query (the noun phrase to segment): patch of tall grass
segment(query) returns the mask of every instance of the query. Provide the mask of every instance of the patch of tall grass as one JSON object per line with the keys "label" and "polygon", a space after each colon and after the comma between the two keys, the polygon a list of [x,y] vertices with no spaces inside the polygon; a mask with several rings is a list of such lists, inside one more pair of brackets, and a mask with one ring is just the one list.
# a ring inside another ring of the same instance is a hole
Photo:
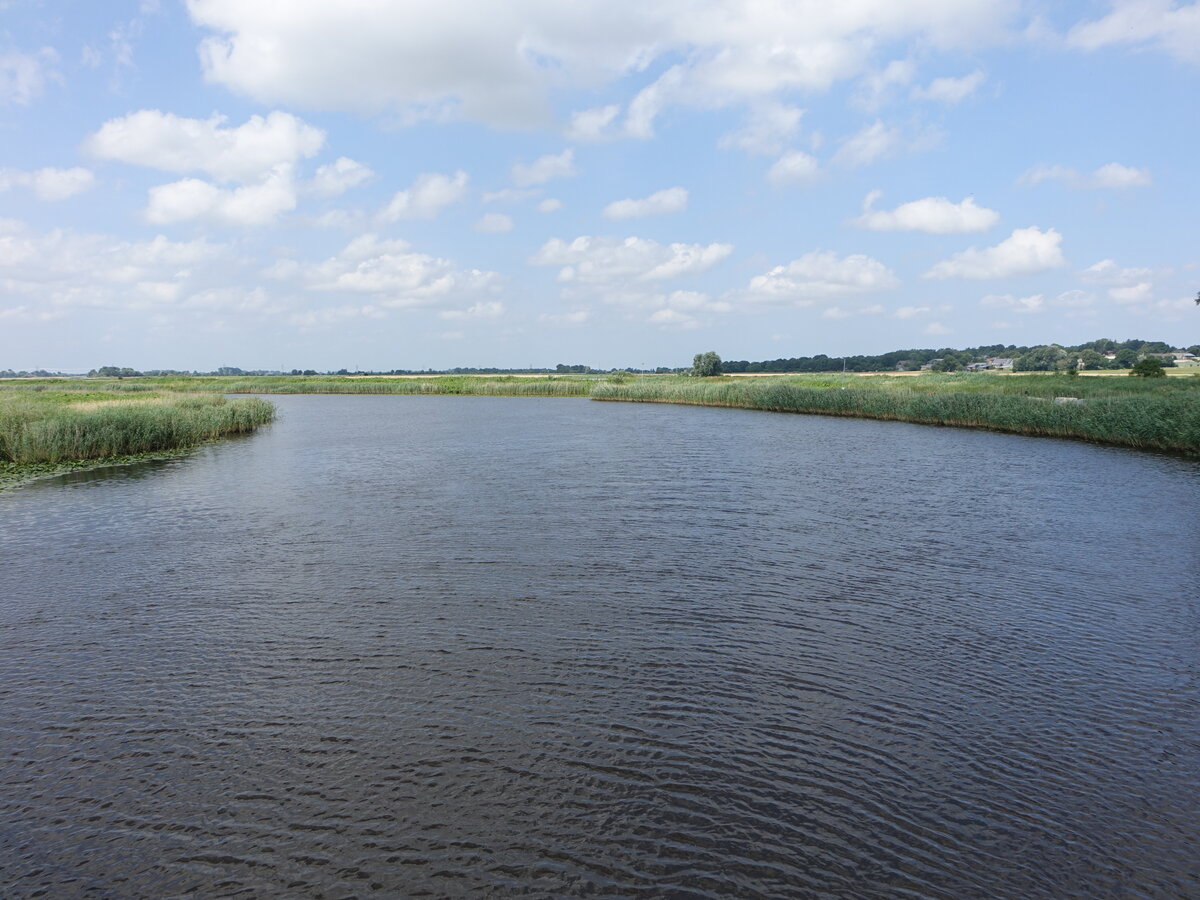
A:
{"label": "patch of tall grass", "polygon": [[[973,427],[1019,434],[1073,438],[1132,447],[1200,454],[1200,384],[1190,389],[1101,393],[1087,390],[1067,392],[1063,386],[1075,388],[1080,379],[1050,378],[1051,385],[1032,379],[986,379],[1010,389],[1006,391],[954,390],[963,381],[932,381],[909,385],[922,379],[887,379],[891,384],[869,384],[842,378],[801,381],[786,379],[680,379],[597,385],[591,395],[593,399],[641,402],[661,402],[847,416],[938,425]],[[1073,402],[1057,402],[1055,397],[1092,393]],[[1026,381],[1023,392],[1012,391]],[[967,383],[973,389],[982,379]]]}
{"label": "patch of tall grass", "polygon": [[0,389],[0,461],[19,465],[48,464],[119,457],[185,448],[228,435],[246,433],[274,419],[274,405],[259,398],[228,399],[220,395],[195,394],[183,395],[150,394],[128,398],[97,391],[36,391]]}

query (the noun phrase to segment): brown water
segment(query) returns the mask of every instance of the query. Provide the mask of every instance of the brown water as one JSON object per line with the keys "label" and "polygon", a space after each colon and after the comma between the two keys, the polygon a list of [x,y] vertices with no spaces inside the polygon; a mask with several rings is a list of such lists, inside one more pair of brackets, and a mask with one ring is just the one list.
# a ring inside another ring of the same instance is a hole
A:
{"label": "brown water", "polygon": [[1192,898],[1200,893],[1200,464],[1179,458],[969,431],[742,411],[509,398],[279,397],[280,422],[254,437],[210,446],[183,460],[68,476],[0,495],[0,896],[419,896]]}

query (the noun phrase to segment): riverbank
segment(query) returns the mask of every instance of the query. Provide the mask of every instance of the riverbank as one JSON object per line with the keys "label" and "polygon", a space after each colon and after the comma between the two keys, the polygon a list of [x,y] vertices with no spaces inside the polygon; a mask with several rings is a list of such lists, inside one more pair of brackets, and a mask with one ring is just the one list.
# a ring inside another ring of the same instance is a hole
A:
{"label": "riverbank", "polygon": [[859,378],[786,377],[770,380],[687,379],[671,383],[638,382],[624,385],[598,385],[591,395],[594,400],[672,403],[865,418],[945,426],[978,428],[1022,435],[1068,438],[1141,449],[1154,449],[1200,455],[1200,380],[1165,384],[1163,379],[1083,380],[1066,376],[1027,376],[1009,378],[981,375],[965,375],[867,381]]}
{"label": "riverbank", "polygon": [[366,394],[581,397],[604,401],[673,403],[867,418],[946,426],[978,428],[1023,435],[1069,438],[1141,449],[1155,449],[1200,456],[1200,377],[1153,379],[1128,377],[1091,379],[1063,374],[921,373],[905,377],[833,373],[714,378],[612,373],[607,374],[527,376],[463,375],[395,378],[387,376],[187,376],[27,381],[19,383],[25,391],[87,392],[109,398],[171,393],[248,394]]}
{"label": "riverbank", "polygon": [[179,394],[145,390],[132,397],[109,390],[85,390],[77,387],[54,389],[44,385],[10,384],[0,387],[0,489],[52,474],[180,455],[208,441],[249,432],[274,420],[274,405],[258,398],[229,399],[219,394]]}

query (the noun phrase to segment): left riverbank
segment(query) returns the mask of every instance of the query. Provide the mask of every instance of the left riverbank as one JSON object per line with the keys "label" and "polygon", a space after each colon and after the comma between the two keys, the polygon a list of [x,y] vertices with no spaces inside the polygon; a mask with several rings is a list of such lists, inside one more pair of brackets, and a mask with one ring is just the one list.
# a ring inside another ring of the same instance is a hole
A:
{"label": "left riverbank", "polygon": [[6,385],[0,386],[0,489],[58,473],[180,455],[208,441],[250,432],[275,420],[275,405],[258,397],[229,399],[219,394],[189,394],[149,391],[117,396],[111,391],[56,390],[42,385]]}

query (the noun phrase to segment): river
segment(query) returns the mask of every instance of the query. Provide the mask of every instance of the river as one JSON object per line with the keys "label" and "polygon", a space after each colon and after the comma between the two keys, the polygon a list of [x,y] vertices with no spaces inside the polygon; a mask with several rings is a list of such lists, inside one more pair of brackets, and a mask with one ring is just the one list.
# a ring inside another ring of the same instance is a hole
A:
{"label": "river", "polygon": [[6,897],[314,896],[482,896],[999,898],[1200,897],[1200,463],[1170,456],[965,430],[734,410],[513,397],[278,396],[279,421],[254,436],[210,445],[183,459],[59,476],[0,495],[0,891]]}

